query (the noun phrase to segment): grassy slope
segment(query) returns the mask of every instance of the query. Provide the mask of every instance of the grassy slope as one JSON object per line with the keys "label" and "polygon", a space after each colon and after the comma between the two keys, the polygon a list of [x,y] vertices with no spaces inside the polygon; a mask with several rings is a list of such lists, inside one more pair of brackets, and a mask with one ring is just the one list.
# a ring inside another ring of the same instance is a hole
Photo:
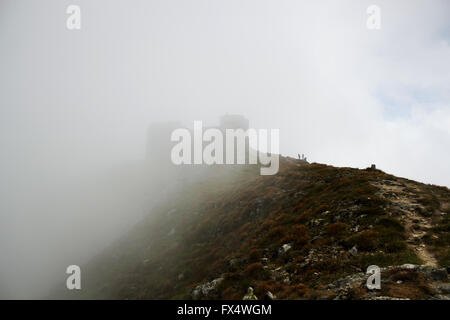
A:
{"label": "grassy slope", "polygon": [[[370,182],[397,179],[380,171],[339,168],[318,164],[305,164],[293,159],[281,158],[279,174],[272,176],[260,176],[258,167],[208,168],[219,172],[215,178],[192,187],[171,203],[153,210],[151,218],[137,225],[135,229],[84,268],[82,298],[153,299],[190,298],[190,291],[196,286],[224,275],[219,291],[209,298],[240,299],[249,285],[254,286],[256,295],[262,296],[268,289],[280,298],[315,298],[323,285],[348,274],[365,270],[369,264],[381,266],[421,262],[407,245],[404,227],[389,210],[389,201],[376,195],[378,189]],[[438,220],[426,239],[432,247],[441,265],[448,265],[448,214]],[[416,195],[431,212],[442,202],[450,202],[449,189],[422,185],[423,194]],[[279,253],[280,246],[287,243],[293,244],[292,249],[283,254]],[[356,244],[359,253],[354,256],[347,251]],[[432,237],[435,232],[439,238]]]}

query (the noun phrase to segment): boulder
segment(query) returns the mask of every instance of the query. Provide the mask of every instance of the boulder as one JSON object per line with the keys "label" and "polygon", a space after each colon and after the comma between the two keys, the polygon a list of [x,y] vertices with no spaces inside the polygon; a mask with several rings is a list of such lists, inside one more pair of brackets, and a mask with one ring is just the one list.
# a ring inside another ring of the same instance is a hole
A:
{"label": "boulder", "polygon": [[269,291],[267,291],[264,297],[266,301],[267,300],[275,300],[276,297]]}
{"label": "boulder", "polygon": [[279,253],[282,254],[284,254],[292,248],[292,245],[290,244],[283,244],[281,248],[279,249]]}
{"label": "boulder", "polygon": [[359,253],[358,252],[356,245],[352,247],[349,251],[351,255],[355,256]]}
{"label": "boulder", "polygon": [[196,286],[193,290],[191,294],[192,299],[197,300],[201,298],[202,297],[206,297],[216,290],[219,284],[223,281],[223,277],[220,277],[204,284]]}

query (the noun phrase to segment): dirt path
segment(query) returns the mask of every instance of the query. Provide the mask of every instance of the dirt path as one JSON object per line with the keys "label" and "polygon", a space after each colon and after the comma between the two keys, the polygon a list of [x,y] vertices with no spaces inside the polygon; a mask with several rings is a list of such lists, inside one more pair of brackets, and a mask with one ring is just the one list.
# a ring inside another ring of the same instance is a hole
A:
{"label": "dirt path", "polygon": [[384,180],[379,182],[374,182],[373,185],[379,188],[381,196],[389,200],[397,213],[399,213],[399,219],[404,224],[407,236],[407,241],[410,248],[415,251],[418,257],[422,260],[424,265],[427,265],[437,267],[438,263],[435,257],[429,250],[422,238],[432,226],[431,219],[423,216],[419,214],[420,210],[424,210],[423,206],[416,201],[417,195],[408,190],[418,190],[417,186],[407,181],[403,182]]}

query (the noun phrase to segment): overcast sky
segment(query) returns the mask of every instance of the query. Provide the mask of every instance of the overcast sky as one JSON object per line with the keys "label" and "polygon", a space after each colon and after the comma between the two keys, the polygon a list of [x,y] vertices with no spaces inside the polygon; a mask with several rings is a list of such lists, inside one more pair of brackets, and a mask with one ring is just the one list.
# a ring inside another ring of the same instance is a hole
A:
{"label": "overcast sky", "polygon": [[[33,210],[29,200],[43,184],[49,193],[62,181],[144,158],[147,126],[154,121],[180,120],[190,127],[196,119],[214,125],[223,113],[239,113],[249,118],[251,128],[280,128],[281,154],[293,156],[303,153],[312,161],[334,165],[364,168],[373,163],[386,172],[427,183],[450,186],[450,2],[446,0],[369,1],[231,0],[70,0],[0,0],[0,228],[4,251],[17,249],[23,233],[31,230],[21,228]],[[375,4],[381,8],[381,30],[370,30],[366,28],[367,6]],[[81,30],[68,30],[66,9],[71,3],[81,7]],[[14,261],[28,263],[31,246],[23,244],[22,258]],[[21,270],[10,261],[10,270]]]}
{"label": "overcast sky", "polygon": [[[248,117],[253,128],[280,128],[282,154],[293,155],[304,153],[313,161],[341,166],[364,167],[374,163],[387,172],[425,182],[450,186],[450,167],[447,160],[450,154],[450,3],[446,1],[380,1],[376,3],[381,9],[381,30],[368,30],[366,26],[368,1],[300,1],[222,0],[158,1],[46,1],[2,0],[0,8],[1,82],[0,106],[2,161],[38,166],[50,160],[55,164],[80,167],[81,163],[102,165],[113,160],[139,158],[145,154],[145,132],[150,121],[179,119],[191,126],[194,119],[215,123],[223,112],[239,113]],[[66,30],[66,9],[69,4],[80,5],[82,21],[81,30]]]}

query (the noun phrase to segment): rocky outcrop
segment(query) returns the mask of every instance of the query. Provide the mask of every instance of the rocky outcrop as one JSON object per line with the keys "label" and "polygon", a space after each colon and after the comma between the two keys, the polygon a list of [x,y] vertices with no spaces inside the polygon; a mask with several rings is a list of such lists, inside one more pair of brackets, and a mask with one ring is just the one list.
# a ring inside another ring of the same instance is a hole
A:
{"label": "rocky outcrop", "polygon": [[357,299],[384,300],[413,299],[429,299],[450,300],[450,284],[448,280],[448,274],[446,268],[438,268],[426,265],[405,264],[400,266],[390,266],[385,268],[381,268],[381,288],[370,290],[367,286],[367,280],[370,275],[362,272],[353,274],[335,281],[325,287],[328,292],[328,297],[332,297],[337,300],[359,298]]}
{"label": "rocky outcrop", "polygon": [[223,279],[224,278],[220,277],[204,284],[196,286],[192,291],[191,294],[192,299],[197,300],[203,298],[208,298],[209,295],[217,291],[217,288],[223,280]]}

